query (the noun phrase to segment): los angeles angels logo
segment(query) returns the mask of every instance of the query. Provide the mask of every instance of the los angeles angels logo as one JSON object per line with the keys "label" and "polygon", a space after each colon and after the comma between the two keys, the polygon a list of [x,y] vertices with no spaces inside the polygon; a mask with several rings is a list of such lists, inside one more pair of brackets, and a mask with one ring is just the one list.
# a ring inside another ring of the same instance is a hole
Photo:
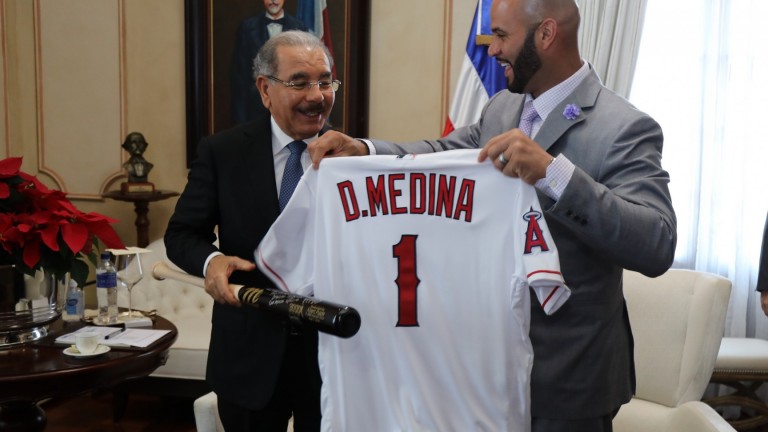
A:
{"label": "los angeles angels logo", "polygon": [[539,247],[542,252],[546,252],[550,249],[547,244],[542,231],[537,221],[543,216],[539,211],[534,211],[532,207],[522,217],[528,223],[526,233],[524,254],[531,254],[533,247]]}

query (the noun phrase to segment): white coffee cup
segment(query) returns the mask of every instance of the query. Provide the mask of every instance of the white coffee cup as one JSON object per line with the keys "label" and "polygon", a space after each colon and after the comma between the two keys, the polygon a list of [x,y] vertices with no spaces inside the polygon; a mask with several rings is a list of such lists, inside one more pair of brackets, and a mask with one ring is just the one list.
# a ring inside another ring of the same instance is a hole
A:
{"label": "white coffee cup", "polygon": [[83,354],[90,354],[95,352],[98,346],[99,337],[99,333],[88,331],[90,332],[82,332],[76,333],[75,344],[78,351]]}

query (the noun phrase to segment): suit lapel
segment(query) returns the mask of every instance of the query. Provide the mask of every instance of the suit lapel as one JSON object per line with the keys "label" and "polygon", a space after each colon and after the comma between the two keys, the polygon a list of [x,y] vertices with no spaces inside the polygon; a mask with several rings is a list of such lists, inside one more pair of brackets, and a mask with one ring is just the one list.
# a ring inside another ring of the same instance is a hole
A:
{"label": "suit lapel", "polygon": [[[250,127],[244,131],[244,143],[243,156],[246,160],[247,174],[252,186],[252,190],[255,191],[254,197],[258,199],[257,207],[264,209],[276,218],[279,213],[279,207],[274,165],[274,157],[272,151],[272,137],[270,115],[267,114],[252,122]],[[330,129],[325,125],[318,134],[321,135]]]}
{"label": "suit lapel", "polygon": [[253,126],[244,131],[244,143],[243,156],[246,161],[247,175],[251,184],[251,190],[255,191],[254,198],[259,201],[257,207],[263,208],[276,217],[279,212],[278,200],[275,179],[274,160],[272,152],[272,136],[270,119],[269,115],[263,115],[250,124]]}
{"label": "suit lapel", "polygon": [[[576,88],[574,92],[563,100],[549,115],[536,136],[535,140],[544,150],[548,150],[567,130],[587,119],[592,108],[595,104],[598,95],[602,88],[601,82],[593,70],[587,78]],[[572,120],[567,119],[563,113],[568,104],[573,104],[580,108],[581,112],[577,118]]]}
{"label": "suit lapel", "polygon": [[[505,115],[502,119],[502,123],[503,122],[501,131],[508,131],[517,127],[518,129],[521,118],[522,112],[524,106],[525,100],[525,96],[520,95],[520,103],[513,105],[508,116]],[[507,89],[502,91],[508,91]]]}
{"label": "suit lapel", "polygon": [[[268,23],[265,15],[262,14],[258,16],[257,24],[253,30],[256,34],[254,40],[259,41],[259,48],[269,39],[269,35],[267,27]],[[257,53],[258,49],[254,53],[254,58]]]}

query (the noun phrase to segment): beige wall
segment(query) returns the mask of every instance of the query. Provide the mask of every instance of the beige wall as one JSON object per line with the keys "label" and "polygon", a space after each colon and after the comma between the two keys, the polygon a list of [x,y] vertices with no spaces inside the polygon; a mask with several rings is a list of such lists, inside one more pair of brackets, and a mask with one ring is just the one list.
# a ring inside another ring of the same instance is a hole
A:
{"label": "beige wall", "polygon": [[372,1],[371,51],[370,136],[378,138],[399,141],[438,137],[443,129],[470,27],[476,0],[424,0],[420,1],[398,0]]}
{"label": "beige wall", "polygon": [[[132,204],[100,199],[101,192],[117,189],[124,178],[120,167],[126,156],[119,146],[130,131],[141,131],[150,143],[144,157],[155,165],[149,179],[159,188],[181,191],[185,184],[184,4],[183,0],[0,0],[0,156],[24,156],[23,170],[37,175],[49,185],[67,191],[75,204],[83,211],[96,211],[120,220],[115,229],[127,244],[135,244],[134,214]],[[440,136],[476,1],[470,0],[372,1],[371,54],[370,135],[383,139],[406,140]],[[176,200],[171,199],[150,204],[150,239],[161,237]]]}

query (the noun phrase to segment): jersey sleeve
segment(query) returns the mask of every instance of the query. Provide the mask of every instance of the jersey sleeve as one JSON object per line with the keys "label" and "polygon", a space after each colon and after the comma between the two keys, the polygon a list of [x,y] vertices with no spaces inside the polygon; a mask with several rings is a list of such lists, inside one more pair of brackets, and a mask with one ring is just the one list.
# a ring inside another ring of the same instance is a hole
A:
{"label": "jersey sleeve", "polygon": [[313,187],[317,180],[316,170],[309,169],[304,175],[298,184],[291,199],[255,250],[255,261],[260,270],[272,280],[280,290],[307,296],[313,294],[313,275],[315,218],[313,202],[314,198]]}
{"label": "jersey sleeve", "polygon": [[528,284],[533,290],[544,312],[548,315],[555,313],[570,297],[571,291],[566,285],[560,270],[559,255],[555,244],[552,238],[535,194],[521,214],[517,216],[523,233],[523,261]]}

